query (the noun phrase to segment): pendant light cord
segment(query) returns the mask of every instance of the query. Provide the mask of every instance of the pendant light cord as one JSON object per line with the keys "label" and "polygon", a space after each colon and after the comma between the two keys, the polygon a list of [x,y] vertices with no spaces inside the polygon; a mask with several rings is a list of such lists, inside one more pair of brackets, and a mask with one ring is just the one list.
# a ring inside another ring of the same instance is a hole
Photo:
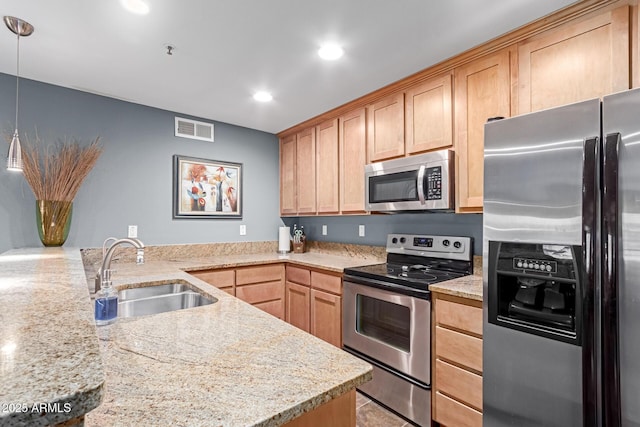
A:
{"label": "pendant light cord", "polygon": [[17,62],[16,85],[16,108],[15,129],[17,133],[18,127],[18,120],[19,98],[19,81],[20,59],[20,50],[19,46],[20,40],[20,24],[18,24],[17,43]]}

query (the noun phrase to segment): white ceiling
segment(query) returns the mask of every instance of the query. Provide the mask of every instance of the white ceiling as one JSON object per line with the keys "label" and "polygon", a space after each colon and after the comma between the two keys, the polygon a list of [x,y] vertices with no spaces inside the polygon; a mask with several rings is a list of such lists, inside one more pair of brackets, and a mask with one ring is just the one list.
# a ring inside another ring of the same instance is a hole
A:
{"label": "white ceiling", "polygon": [[[275,133],[336,107],[575,2],[571,0],[174,0],[149,0],[150,14],[135,15],[123,9],[119,0],[2,0],[0,14],[16,16],[35,25],[34,34],[20,41],[21,76],[35,80],[130,101],[141,104]],[[15,75],[16,36],[3,26],[0,32],[0,72]],[[338,41],[346,51],[342,59],[332,62],[321,61],[316,52],[324,40]],[[261,104],[251,98],[256,90],[269,90],[275,98],[271,103]],[[167,43],[176,46],[172,57],[166,54]]]}

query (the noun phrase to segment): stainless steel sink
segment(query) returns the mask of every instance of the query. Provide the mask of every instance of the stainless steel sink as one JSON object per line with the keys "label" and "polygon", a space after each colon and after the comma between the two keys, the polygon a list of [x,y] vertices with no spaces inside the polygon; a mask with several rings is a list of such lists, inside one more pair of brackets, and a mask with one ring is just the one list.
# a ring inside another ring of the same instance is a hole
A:
{"label": "stainless steel sink", "polygon": [[118,306],[118,317],[124,318],[129,317],[149,315],[207,305],[217,302],[217,298],[210,296],[206,296],[194,291],[185,284],[181,283],[168,283],[170,284],[155,285],[130,289],[126,289],[119,291],[118,295],[119,299]]}

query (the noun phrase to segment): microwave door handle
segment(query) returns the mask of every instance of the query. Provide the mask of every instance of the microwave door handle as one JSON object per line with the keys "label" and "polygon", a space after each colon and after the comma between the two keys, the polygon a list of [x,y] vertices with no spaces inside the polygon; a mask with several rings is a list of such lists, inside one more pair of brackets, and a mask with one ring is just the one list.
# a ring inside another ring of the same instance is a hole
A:
{"label": "microwave door handle", "polygon": [[423,206],[426,202],[425,198],[424,183],[424,177],[426,168],[425,165],[421,165],[419,169],[417,180],[417,190],[419,201]]}

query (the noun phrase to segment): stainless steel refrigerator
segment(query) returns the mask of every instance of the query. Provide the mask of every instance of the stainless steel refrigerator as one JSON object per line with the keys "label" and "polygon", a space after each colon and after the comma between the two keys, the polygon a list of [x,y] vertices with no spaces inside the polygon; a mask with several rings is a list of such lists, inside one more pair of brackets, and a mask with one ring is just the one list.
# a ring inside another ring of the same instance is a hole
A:
{"label": "stainless steel refrigerator", "polygon": [[488,122],[485,127],[483,244],[484,303],[483,346],[483,422],[486,427],[524,426],[640,426],[640,89],[507,119]]}

